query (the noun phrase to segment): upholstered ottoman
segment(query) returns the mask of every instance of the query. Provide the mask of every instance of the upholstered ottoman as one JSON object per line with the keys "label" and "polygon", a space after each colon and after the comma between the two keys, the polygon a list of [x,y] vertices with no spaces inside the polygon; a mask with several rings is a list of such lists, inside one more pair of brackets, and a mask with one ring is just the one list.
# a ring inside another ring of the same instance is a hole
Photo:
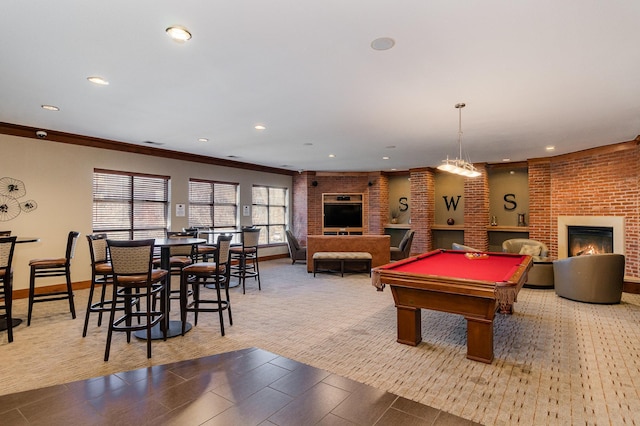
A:
{"label": "upholstered ottoman", "polygon": [[371,277],[371,269],[372,255],[367,252],[317,252],[313,254],[313,269],[314,277],[320,266],[332,263],[335,264],[339,263],[340,267],[341,276],[344,276],[345,264],[356,263],[365,263]]}

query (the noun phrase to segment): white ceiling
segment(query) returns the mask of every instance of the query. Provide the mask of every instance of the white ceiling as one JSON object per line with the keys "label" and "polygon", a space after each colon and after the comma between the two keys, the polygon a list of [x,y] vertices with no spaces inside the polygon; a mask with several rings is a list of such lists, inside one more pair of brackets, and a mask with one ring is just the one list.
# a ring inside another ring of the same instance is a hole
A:
{"label": "white ceiling", "polygon": [[[464,157],[474,162],[520,161],[631,140],[640,134],[640,1],[496,0],[325,0],[321,1],[289,0],[134,0],[3,0],[0,4],[0,121],[138,144],[148,141],[163,143],[162,148],[293,170],[344,171],[398,170],[438,165],[444,157],[458,155],[458,102],[466,102],[462,115]],[[194,37],[181,45],[164,34],[169,25],[185,25]],[[393,37],[396,46],[384,52],[371,49],[371,42],[379,37]],[[110,86],[96,86],[85,79],[96,74],[108,79]],[[58,113],[41,109],[42,103],[59,106]],[[266,125],[266,131],[254,130],[256,123]],[[545,151],[547,144],[557,147],[552,154]]]}

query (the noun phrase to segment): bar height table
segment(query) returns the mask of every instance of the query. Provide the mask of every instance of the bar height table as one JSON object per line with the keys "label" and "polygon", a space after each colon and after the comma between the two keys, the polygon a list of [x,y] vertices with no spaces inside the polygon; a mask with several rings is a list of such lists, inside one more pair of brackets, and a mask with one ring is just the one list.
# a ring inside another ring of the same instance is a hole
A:
{"label": "bar height table", "polygon": [[[16,244],[27,243],[38,242],[40,239],[37,237],[17,237],[16,242]],[[6,319],[0,319],[0,331],[8,330],[7,329],[7,324]],[[18,318],[12,318],[12,323],[14,328],[21,324],[22,323],[22,319]]]}

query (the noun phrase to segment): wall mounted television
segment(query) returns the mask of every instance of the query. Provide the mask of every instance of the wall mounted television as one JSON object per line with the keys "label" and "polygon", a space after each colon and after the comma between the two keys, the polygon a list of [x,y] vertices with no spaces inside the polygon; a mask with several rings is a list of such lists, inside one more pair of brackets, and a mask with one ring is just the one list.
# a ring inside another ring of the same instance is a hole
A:
{"label": "wall mounted television", "polygon": [[362,205],[361,203],[346,203],[334,204],[324,203],[324,228],[360,228],[363,226]]}

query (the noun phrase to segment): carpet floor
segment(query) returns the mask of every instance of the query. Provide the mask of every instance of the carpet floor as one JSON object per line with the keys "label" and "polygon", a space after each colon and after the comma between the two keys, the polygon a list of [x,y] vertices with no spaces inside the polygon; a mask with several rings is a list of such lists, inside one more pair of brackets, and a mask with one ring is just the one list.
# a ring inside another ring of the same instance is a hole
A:
{"label": "carpet floor", "polygon": [[[88,290],[76,291],[77,320],[71,320],[66,301],[35,305],[32,326],[21,325],[14,329],[14,343],[7,344],[6,332],[0,332],[0,395],[156,365],[252,347],[257,347],[483,424],[492,425],[585,424],[640,425],[640,295],[625,293],[620,305],[596,305],[574,302],[557,297],[553,290],[522,289],[511,316],[497,315],[494,324],[494,362],[488,365],[466,359],[466,321],[461,316],[424,310],[422,314],[423,341],[416,348],[396,343],[396,315],[390,289],[377,293],[367,274],[318,274],[314,279],[303,264],[291,265],[289,259],[261,262],[262,292],[253,281],[247,281],[247,293],[243,295],[240,288],[231,289],[234,325],[226,328],[226,337],[220,336],[217,314],[201,314],[197,325],[187,335],[153,343],[153,358],[147,360],[145,343],[134,338],[129,345],[122,333],[114,334],[110,362],[103,362],[106,328],[97,326],[97,315],[92,316],[87,337],[81,337]],[[14,301],[14,316],[26,319],[27,303],[23,299]],[[172,317],[177,319],[178,307],[174,304]]]}

